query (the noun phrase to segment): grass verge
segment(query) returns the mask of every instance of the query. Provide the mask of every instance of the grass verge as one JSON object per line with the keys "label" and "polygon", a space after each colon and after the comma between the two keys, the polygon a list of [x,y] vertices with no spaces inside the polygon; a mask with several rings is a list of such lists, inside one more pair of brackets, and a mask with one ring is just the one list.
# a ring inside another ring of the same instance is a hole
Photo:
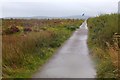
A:
{"label": "grass verge", "polygon": [[89,33],[88,43],[91,53],[91,54],[95,60],[96,63],[97,75],[98,78],[115,78],[119,77],[118,70],[118,53],[120,49],[118,43],[118,37],[117,37],[119,33],[118,32],[118,14],[107,14],[105,15],[101,15],[97,17],[91,18],[88,19],[88,23]]}

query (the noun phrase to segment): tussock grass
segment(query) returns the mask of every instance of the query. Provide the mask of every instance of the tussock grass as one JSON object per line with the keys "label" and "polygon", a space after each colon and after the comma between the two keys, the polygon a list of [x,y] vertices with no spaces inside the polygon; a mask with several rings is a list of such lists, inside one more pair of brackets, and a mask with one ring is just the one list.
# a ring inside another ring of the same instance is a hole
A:
{"label": "tussock grass", "polygon": [[89,34],[88,43],[89,47],[91,51],[91,55],[93,55],[93,56],[96,61],[97,67],[96,65],[97,71],[97,77],[100,78],[114,78],[119,77],[118,72],[118,52],[120,49],[118,45],[118,38],[115,38],[116,34],[118,34],[118,14],[108,14],[104,15],[100,15],[100,16],[88,19]]}

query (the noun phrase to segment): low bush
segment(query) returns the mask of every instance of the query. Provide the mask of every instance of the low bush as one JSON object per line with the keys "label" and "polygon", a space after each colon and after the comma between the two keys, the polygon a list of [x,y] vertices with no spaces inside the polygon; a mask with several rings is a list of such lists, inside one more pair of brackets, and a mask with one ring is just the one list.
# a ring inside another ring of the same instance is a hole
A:
{"label": "low bush", "polygon": [[16,33],[20,31],[19,28],[16,27],[16,26],[12,26],[4,30],[4,33],[7,34],[11,34]]}
{"label": "low bush", "polygon": [[33,30],[30,28],[24,28],[23,31],[26,32],[31,32]]}

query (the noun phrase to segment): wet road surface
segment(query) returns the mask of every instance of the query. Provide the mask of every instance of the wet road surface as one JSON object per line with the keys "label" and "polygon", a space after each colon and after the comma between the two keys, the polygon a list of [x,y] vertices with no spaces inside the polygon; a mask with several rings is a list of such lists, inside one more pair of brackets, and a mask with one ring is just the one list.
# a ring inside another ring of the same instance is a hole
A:
{"label": "wet road surface", "polygon": [[58,51],[51,59],[51,60],[47,61],[49,62],[47,63],[41,68],[40,69],[33,77],[34,78],[95,78],[96,72],[95,68],[94,67],[93,62],[90,57],[87,45],[87,36],[88,38],[87,34],[88,32],[87,25],[86,21],[79,27],[81,28],[77,29],[69,39]]}

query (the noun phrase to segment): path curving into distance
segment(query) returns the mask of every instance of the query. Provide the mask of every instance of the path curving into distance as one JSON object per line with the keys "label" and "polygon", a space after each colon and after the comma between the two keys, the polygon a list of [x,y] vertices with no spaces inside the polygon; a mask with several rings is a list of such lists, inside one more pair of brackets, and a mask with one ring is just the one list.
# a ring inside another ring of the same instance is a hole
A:
{"label": "path curving into distance", "polygon": [[96,76],[95,77],[96,73],[96,70],[95,70],[93,62],[90,57],[88,48],[87,44],[88,30],[87,26],[87,22],[86,21],[79,27],[81,28],[77,29],[64,45],[60,48],[54,56],[44,65],[40,69],[37,73],[33,75],[33,78],[95,78]]}

